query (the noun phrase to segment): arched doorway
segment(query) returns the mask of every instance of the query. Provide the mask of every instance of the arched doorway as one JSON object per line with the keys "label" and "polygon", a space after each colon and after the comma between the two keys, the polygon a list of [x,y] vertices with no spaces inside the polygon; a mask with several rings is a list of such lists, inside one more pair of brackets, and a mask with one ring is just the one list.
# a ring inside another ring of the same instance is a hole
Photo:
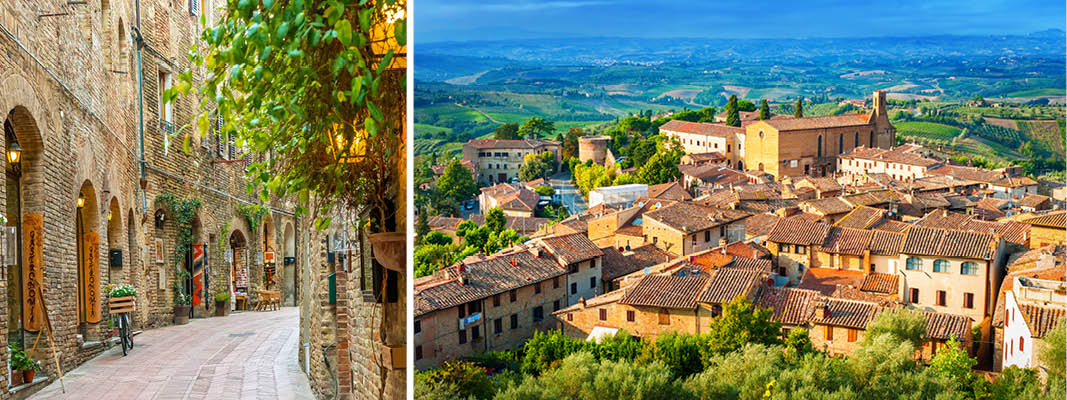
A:
{"label": "arched doorway", "polygon": [[278,264],[276,259],[272,262],[268,262],[267,254],[270,253],[276,257],[275,232],[275,228],[273,219],[269,211],[266,211],[263,217],[261,238],[262,242],[258,250],[263,256],[262,260],[263,276],[262,287],[267,290],[278,290],[280,286],[280,280],[277,274],[277,268]]}
{"label": "arched doorway", "polygon": [[[3,121],[5,140],[5,155],[11,149],[19,157],[12,159],[5,157],[6,214],[7,226],[14,227],[17,252],[14,262],[6,269],[8,312],[8,342],[25,347],[27,331],[37,331],[43,322],[43,315],[34,293],[43,282],[43,266],[39,258],[28,260],[23,253],[26,246],[23,240],[30,240],[39,255],[42,244],[44,206],[42,165],[43,142],[35,118],[26,107],[16,106],[7,113]],[[31,222],[29,226],[24,225],[27,221]],[[27,260],[33,262],[27,266]]]}
{"label": "arched doorway", "polygon": [[123,252],[121,240],[122,238],[122,221],[120,208],[116,197],[112,197],[106,216],[107,226],[107,234],[108,262],[107,275],[109,284],[113,284],[126,283],[122,273],[122,264],[118,260],[122,258]]}
{"label": "arched doorway", "polygon": [[226,258],[229,262],[230,276],[230,288],[231,296],[234,300],[231,304],[232,309],[247,309],[247,304],[250,286],[249,270],[247,256],[247,246],[245,237],[240,230],[234,230],[229,237],[229,253]]}
{"label": "arched doorway", "polygon": [[295,306],[297,301],[297,287],[296,283],[298,270],[296,260],[296,240],[294,227],[292,223],[286,223],[283,234],[283,240],[284,252],[282,266],[280,273],[282,276],[282,283],[283,303]]}
{"label": "arched doorway", "polygon": [[86,338],[90,338],[94,330],[89,329],[89,324],[94,324],[102,321],[102,312],[100,275],[99,255],[100,243],[98,221],[100,215],[96,193],[91,181],[87,180],[82,183],[74,201],[75,209],[75,224],[74,228],[76,245],[77,267],[77,308],[80,333]]}
{"label": "arched doorway", "polygon": [[199,214],[195,214],[191,222],[191,247],[187,253],[184,265],[190,277],[185,286],[187,293],[191,300],[191,317],[205,317],[212,301],[210,294],[208,272],[208,246],[204,242],[202,225]]}
{"label": "arched doorway", "polygon": [[740,160],[738,160],[737,164],[737,168],[738,170],[743,172],[744,170],[744,165],[742,161]]}

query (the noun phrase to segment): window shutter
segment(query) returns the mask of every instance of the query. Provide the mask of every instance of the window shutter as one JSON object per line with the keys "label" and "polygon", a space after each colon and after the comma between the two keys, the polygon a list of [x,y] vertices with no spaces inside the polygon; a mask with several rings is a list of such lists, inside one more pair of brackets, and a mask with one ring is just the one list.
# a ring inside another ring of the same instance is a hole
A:
{"label": "window shutter", "polygon": [[191,15],[199,17],[201,12],[200,7],[200,0],[189,0],[189,10]]}

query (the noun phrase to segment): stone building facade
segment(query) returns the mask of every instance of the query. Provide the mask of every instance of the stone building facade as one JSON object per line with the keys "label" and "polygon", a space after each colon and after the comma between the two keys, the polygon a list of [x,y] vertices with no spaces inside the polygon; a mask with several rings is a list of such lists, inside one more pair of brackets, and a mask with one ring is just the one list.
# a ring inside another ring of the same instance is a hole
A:
{"label": "stone building facade", "polygon": [[524,161],[525,156],[531,154],[538,154],[548,151],[555,153],[557,165],[561,162],[561,146],[559,142],[536,139],[516,140],[472,139],[463,145],[462,151],[463,161],[473,163],[476,167],[475,182],[480,185],[491,185],[495,183],[505,183],[518,178],[519,170]]}
{"label": "stone building facade", "polygon": [[[18,0],[0,4],[0,100],[7,149],[23,149],[17,173],[14,163],[7,163],[0,199],[8,225],[22,241],[23,256],[9,256],[0,290],[8,301],[0,303],[0,311],[9,328],[0,345],[0,364],[8,365],[7,343],[14,342],[30,347],[41,321],[28,322],[36,308],[25,287],[35,282],[41,286],[64,372],[71,369],[109,347],[105,285],[126,283],[137,287],[137,309],[131,318],[136,330],[172,324],[175,284],[179,269],[189,269],[187,261],[177,255],[178,219],[158,197],[201,202],[191,221],[192,241],[207,250],[201,303],[194,307],[194,318],[213,315],[215,293],[231,291],[233,260],[247,260],[249,291],[268,288],[265,252],[274,251],[277,259],[270,287],[284,291],[284,305],[295,305],[301,294],[295,280],[302,265],[297,236],[304,227],[291,213],[292,205],[282,200],[271,201],[271,211],[251,218],[242,209],[258,202],[245,192],[245,155],[231,143],[221,142],[217,136],[192,137],[189,154],[182,151],[182,137],[165,135],[191,122],[199,100],[185,97],[163,105],[160,94],[185,67],[184,57],[202,30],[197,21],[203,12],[209,21],[216,20],[221,1],[180,2],[157,0],[126,2],[91,0],[84,4],[52,0],[37,2]],[[0,375],[0,384],[9,387],[0,397],[21,398],[44,384],[11,387],[6,373]],[[58,376],[48,352],[39,345],[34,358],[45,360],[41,383]],[[39,237],[40,262],[29,263],[27,237]],[[111,265],[110,252],[121,252],[121,262]],[[189,291],[189,283],[177,280],[180,290]],[[27,279],[31,270],[37,280]]]}

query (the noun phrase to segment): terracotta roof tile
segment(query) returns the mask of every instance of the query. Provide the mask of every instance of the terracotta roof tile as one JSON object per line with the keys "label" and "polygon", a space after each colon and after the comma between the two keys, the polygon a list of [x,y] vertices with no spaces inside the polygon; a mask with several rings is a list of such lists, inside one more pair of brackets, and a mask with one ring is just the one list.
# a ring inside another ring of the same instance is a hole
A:
{"label": "terracotta roof tile", "polygon": [[647,244],[636,248],[626,254],[622,253],[613,247],[605,247],[601,248],[604,254],[602,261],[602,275],[604,280],[609,281],[614,279],[670,260],[671,256],[651,244]]}
{"label": "terracotta roof tile", "polygon": [[688,203],[677,203],[644,213],[645,219],[652,219],[685,233],[693,233],[746,218],[752,214],[742,211],[706,207]]}
{"label": "terracotta roof tile", "polygon": [[760,271],[736,268],[724,268],[716,271],[713,276],[707,287],[699,297],[699,301],[703,303],[716,304],[728,303],[739,295],[746,295],[751,289],[759,284],[761,279],[766,274]]}
{"label": "terracotta roof tile", "polygon": [[692,200],[693,198],[678,181],[674,181],[662,184],[649,186],[649,198],[674,200],[677,201],[681,201]]}
{"label": "terracotta roof tile", "polygon": [[886,294],[893,294],[897,293],[898,289],[899,276],[894,274],[872,272],[865,276],[861,284],[860,289],[864,291],[881,293]]}
{"label": "terracotta roof tile", "polygon": [[1000,172],[970,167],[946,164],[928,170],[928,174],[949,176],[960,179],[986,183],[991,183],[999,179],[1004,175]]}
{"label": "terracotta roof tile", "polygon": [[640,306],[659,307],[679,309],[695,309],[697,305],[697,297],[708,281],[707,277],[702,275],[698,276],[682,277],[667,275],[647,275],[626,290],[626,294],[618,303],[634,306]]}
{"label": "terracotta roof tile", "polygon": [[903,232],[913,225],[906,223],[898,221],[890,220],[884,220],[871,227],[873,229],[883,231],[899,233],[903,233]]}
{"label": "terracotta roof tile", "polygon": [[[521,234],[528,234],[536,232],[547,225],[551,220],[547,218],[512,216],[505,216],[505,229],[512,229]],[[472,214],[467,218],[472,222],[478,225],[484,225],[484,215],[480,214]]]}
{"label": "terracotta roof tile", "polygon": [[1035,226],[1064,229],[1067,228],[1067,211],[1058,211],[1020,221],[1024,223]]}
{"label": "terracotta roof tile", "polygon": [[1028,327],[1030,328],[1032,337],[1038,338],[1042,338],[1050,331],[1063,321],[1067,311],[1062,308],[1041,307],[1029,304],[1018,304],[1020,311]]}
{"label": "terracotta roof tile", "polygon": [[815,200],[808,200],[806,203],[823,215],[833,215],[846,213],[850,211],[854,208],[853,205],[839,197],[830,198]]}
{"label": "terracotta roof tile", "polygon": [[792,216],[783,220],[777,222],[769,234],[767,240],[772,242],[808,245],[822,243],[826,236],[830,226],[823,223],[813,222],[801,217]]}
{"label": "terracotta roof tile", "polygon": [[[550,257],[535,257],[528,249],[513,253],[505,253],[492,256],[482,261],[458,264],[443,269],[419,283],[415,288],[415,314],[418,316],[484,298],[513,289],[525,286],[566,274],[566,270]],[[466,283],[460,284],[458,277],[462,275]],[[464,272],[459,272],[461,264]]]}
{"label": "terracotta roof tile", "polygon": [[773,266],[771,260],[765,259],[759,259],[743,257],[738,256],[734,258],[733,263],[727,266],[727,268],[752,271],[761,272],[761,273],[770,274]]}
{"label": "terracotta roof tile", "polygon": [[845,327],[865,330],[868,323],[883,309],[876,303],[830,298],[823,297],[817,300],[816,306],[811,318],[812,323],[824,325],[840,326]]}
{"label": "terracotta roof tile", "polygon": [[930,312],[922,312],[926,319],[926,337],[941,340],[947,340],[954,337],[958,340],[963,340],[970,337],[972,322],[971,318],[966,316],[953,314]]}
{"label": "terracotta roof tile", "polygon": [[603,251],[592,242],[585,234],[579,233],[568,234],[545,237],[538,240],[547,248],[549,252],[563,260],[568,265],[576,263],[604,255]]}
{"label": "terracotta roof tile", "polygon": [[902,243],[905,235],[901,232],[894,232],[878,230],[873,230],[870,245],[871,253],[875,255],[888,255],[892,256],[899,255]]}
{"label": "terracotta roof tile", "polygon": [[832,128],[838,127],[861,126],[869,124],[867,115],[855,114],[846,114],[848,115],[825,116],[819,116],[785,119],[774,119],[763,121],[780,131]]}
{"label": "terracotta roof tile", "polygon": [[755,304],[773,310],[772,320],[788,325],[806,325],[811,315],[812,304],[818,297],[819,293],[815,291],[806,289],[763,286],[759,290],[755,300]]}
{"label": "terracotta roof tile", "polygon": [[1029,194],[1016,203],[1021,207],[1028,207],[1032,208],[1044,205],[1045,203],[1050,202],[1051,198],[1050,197],[1037,194]]}
{"label": "terracotta roof tile", "polygon": [[746,220],[746,237],[769,235],[776,222],[785,219],[774,214],[760,213],[754,215]]}
{"label": "terracotta roof tile", "polygon": [[844,228],[867,229],[873,226],[884,218],[887,212],[886,210],[865,206],[859,206],[851,211],[840,220],[833,225]]}
{"label": "terracotta roof tile", "polygon": [[822,244],[822,251],[828,253],[852,255],[857,255],[862,256],[867,248],[871,240],[872,232],[867,230],[836,227],[831,227],[825,239]]}
{"label": "terracotta roof tile", "polygon": [[679,120],[671,120],[659,127],[659,131],[669,131],[682,133],[697,134],[708,136],[724,137],[731,134],[744,133],[744,129],[737,127],[733,127],[722,124],[694,122]]}
{"label": "terracotta roof tile", "polygon": [[698,179],[709,185],[720,185],[724,186],[732,184],[737,184],[747,182],[747,176],[739,171],[730,168],[724,165],[716,164],[701,164],[699,165],[694,164],[690,165],[682,165],[678,167],[679,171],[682,175],[693,177]]}
{"label": "terracotta roof tile", "polygon": [[990,260],[995,255],[997,240],[992,234],[919,227],[912,227],[906,232],[901,251],[903,254]]}
{"label": "terracotta roof tile", "polygon": [[840,270],[835,268],[815,267],[807,269],[798,286],[800,288],[818,291],[824,296],[832,296],[839,286],[844,287],[850,287],[860,288],[865,276],[864,271],[854,270]]}

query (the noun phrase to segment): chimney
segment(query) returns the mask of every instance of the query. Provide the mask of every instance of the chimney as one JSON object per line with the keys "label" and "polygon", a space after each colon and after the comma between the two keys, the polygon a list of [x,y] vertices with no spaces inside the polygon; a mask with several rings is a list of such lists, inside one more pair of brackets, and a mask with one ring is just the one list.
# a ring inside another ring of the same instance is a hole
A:
{"label": "chimney", "polygon": [[511,260],[511,264],[513,267],[517,267],[517,262],[515,258],[512,258]]}
{"label": "chimney", "polygon": [[719,246],[722,247],[722,250],[725,255],[726,250],[726,246],[728,243],[726,237],[721,237],[719,240]]}
{"label": "chimney", "polygon": [[587,307],[586,306],[586,299],[585,301],[584,297],[580,297],[579,300],[580,303],[583,308]]}
{"label": "chimney", "polygon": [[536,258],[540,258],[542,257],[541,252],[541,250],[539,246],[535,246],[531,248],[530,251]]}

